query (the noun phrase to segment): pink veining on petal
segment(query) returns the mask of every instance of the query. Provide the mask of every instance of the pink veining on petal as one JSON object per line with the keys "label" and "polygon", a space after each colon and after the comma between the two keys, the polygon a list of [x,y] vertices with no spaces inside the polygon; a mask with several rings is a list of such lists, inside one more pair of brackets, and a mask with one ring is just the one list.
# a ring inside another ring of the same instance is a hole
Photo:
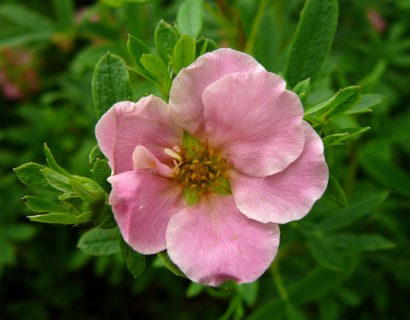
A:
{"label": "pink veining on petal", "polygon": [[254,178],[233,170],[232,169],[230,182],[233,195],[237,206],[241,212],[251,219],[265,223],[269,222],[280,223],[286,223],[294,220],[298,220],[305,216],[311,209],[315,201],[319,199],[323,194],[326,188],[329,175],[323,152],[323,144],[321,139],[310,125],[304,121],[303,126],[305,133],[305,144],[303,152],[299,158],[283,171],[268,177],[262,178]]}
{"label": "pink veining on petal", "polygon": [[213,286],[217,286],[226,281],[233,280],[239,283],[255,281],[268,268],[277,252],[279,241],[279,227],[275,224],[263,224],[247,218],[238,211],[232,196],[224,196],[212,194],[202,198],[198,204],[184,209],[171,218],[166,233],[166,240],[168,253],[172,261],[193,281]]}
{"label": "pink veining on petal", "polygon": [[248,175],[259,177],[268,176],[281,171],[298,158],[303,149],[304,141],[304,133],[302,128],[303,108],[297,95],[286,89],[285,81],[272,73],[263,71],[243,74],[230,74],[213,83],[204,90],[202,97],[204,104],[204,115],[208,140],[210,145],[215,149],[219,150],[235,169]]}
{"label": "pink veining on petal", "polygon": [[112,185],[112,190],[110,195],[109,202],[112,207],[115,219],[119,227],[124,240],[136,251],[143,254],[154,254],[166,249],[165,232],[171,217],[181,210],[184,206],[181,186],[175,183],[175,181],[158,175],[154,170],[147,169],[143,170],[129,171],[109,177],[109,181]]}
{"label": "pink veining on petal", "polygon": [[264,69],[254,58],[247,54],[230,49],[224,48],[200,56],[195,62],[188,67],[181,70],[175,79],[171,88],[169,102],[173,119],[178,125],[189,133],[195,135],[199,138],[204,138],[203,133],[204,128],[203,119],[203,111],[202,94],[206,87],[226,75],[233,73],[246,73]]}
{"label": "pink veining on petal", "polygon": [[116,174],[132,170],[133,166],[132,155],[136,146],[141,145],[148,149],[151,153],[163,163],[171,165],[172,163],[171,159],[163,152],[164,148],[176,145],[180,145],[182,141],[182,130],[173,123],[170,116],[168,105],[160,99],[152,95],[147,97],[142,98],[136,103],[126,101],[117,103],[104,114],[96,125],[96,135],[99,147],[104,154],[108,159],[111,167]]}

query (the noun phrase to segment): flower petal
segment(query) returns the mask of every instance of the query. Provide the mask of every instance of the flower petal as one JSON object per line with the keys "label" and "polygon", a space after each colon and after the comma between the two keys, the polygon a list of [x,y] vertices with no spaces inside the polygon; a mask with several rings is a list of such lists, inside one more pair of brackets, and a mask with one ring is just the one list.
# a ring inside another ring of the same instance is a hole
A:
{"label": "flower petal", "polygon": [[231,49],[223,48],[200,56],[195,62],[188,67],[181,70],[175,79],[171,88],[169,102],[171,109],[171,114],[174,120],[178,125],[189,133],[203,139],[203,112],[202,93],[206,87],[226,75],[233,73],[245,73],[264,69],[254,58],[249,55]]}
{"label": "flower petal", "polygon": [[183,208],[182,188],[171,179],[158,176],[153,170],[147,169],[126,172],[109,177],[109,181],[112,185],[112,190],[110,195],[109,202],[112,207],[113,213],[125,241],[135,250],[143,254],[151,254],[159,252],[166,248],[165,234],[168,223],[172,216]]}
{"label": "flower petal", "polygon": [[226,281],[233,280],[239,283],[255,281],[268,268],[277,252],[279,241],[279,229],[277,224],[263,224],[247,218],[237,209],[232,196],[223,196],[214,194],[202,197],[197,205],[185,208],[171,218],[166,233],[167,250],[171,259],[191,280],[212,286],[216,286]]}
{"label": "flower petal", "polygon": [[262,178],[253,178],[238,172],[232,171],[230,181],[232,192],[239,210],[250,218],[262,222],[286,223],[294,220],[298,220],[305,216],[311,209],[315,201],[319,199],[325,191],[328,180],[328,169],[323,152],[323,144],[320,138],[314,130],[307,122],[303,122],[303,126],[305,134],[305,144],[303,152],[299,158],[283,171],[268,177]]}
{"label": "flower petal", "polygon": [[162,163],[147,149],[143,146],[137,146],[134,151],[132,156],[133,162],[133,170],[144,169],[153,169],[157,171],[161,176],[166,177],[173,177],[174,173],[172,169],[168,166]]}
{"label": "flower petal", "polygon": [[172,159],[164,153],[164,148],[168,148],[182,143],[182,130],[173,123],[170,116],[168,105],[160,99],[152,95],[147,97],[142,98],[136,103],[126,101],[117,103],[104,114],[96,125],[96,135],[99,146],[101,150],[108,159],[111,167],[115,174],[132,170],[133,165],[132,158],[132,154],[137,145],[142,145],[148,149],[157,158],[162,162],[167,164],[172,165]]}
{"label": "flower petal", "polygon": [[203,93],[204,113],[208,141],[213,148],[219,149],[223,156],[238,170],[248,175],[258,177],[268,176],[283,170],[302,153],[304,142],[304,136],[301,124],[303,117],[303,108],[299,99],[293,92],[287,91],[285,81],[277,75],[264,71],[244,74],[232,74],[224,77],[206,88]]}

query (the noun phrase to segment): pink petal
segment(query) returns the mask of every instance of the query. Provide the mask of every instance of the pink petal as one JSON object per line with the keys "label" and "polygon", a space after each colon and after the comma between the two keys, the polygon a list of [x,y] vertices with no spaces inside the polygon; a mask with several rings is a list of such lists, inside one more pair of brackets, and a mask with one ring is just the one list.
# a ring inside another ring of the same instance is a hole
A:
{"label": "pink petal", "polygon": [[157,158],[162,162],[171,165],[173,160],[164,153],[164,148],[168,148],[182,143],[182,130],[175,125],[172,121],[169,112],[169,108],[167,104],[157,97],[151,95],[141,99],[136,103],[126,101],[117,103],[104,114],[96,125],[96,135],[99,146],[101,150],[108,159],[111,167],[115,174],[132,170],[133,165],[132,158],[132,154],[137,145],[142,145],[148,149]]}
{"label": "pink petal", "polygon": [[182,188],[171,179],[158,176],[153,170],[148,169],[144,170],[130,171],[109,177],[109,181],[112,185],[112,190],[110,195],[109,202],[112,207],[113,213],[124,239],[134,250],[143,254],[151,254],[159,252],[166,248],[165,234],[168,223],[171,217],[183,208]]}
{"label": "pink petal", "polygon": [[262,178],[254,178],[238,172],[232,171],[230,183],[232,191],[236,204],[241,212],[250,218],[265,223],[269,222],[280,223],[286,223],[294,220],[298,220],[305,216],[311,209],[315,201],[319,199],[326,189],[328,178],[328,168],[326,164],[323,152],[323,145],[322,141],[315,131],[307,122],[303,122],[303,126],[305,134],[305,144],[303,152],[299,158],[283,171],[268,177]]}
{"label": "pink petal", "polygon": [[191,280],[208,285],[216,286],[226,281],[233,280],[239,283],[252,282],[262,275],[271,263],[277,252],[279,241],[279,229],[277,224],[263,224],[247,218],[237,210],[233,197],[212,194],[202,197],[197,205],[185,208],[171,218],[166,233],[167,250],[171,259]]}
{"label": "pink petal", "polygon": [[166,177],[174,177],[174,173],[172,169],[168,166],[162,163],[147,149],[143,146],[137,146],[134,151],[132,157],[134,166],[133,167],[134,170],[143,169],[153,169],[158,172],[161,176]]}
{"label": "pink petal", "polygon": [[178,125],[189,133],[195,135],[199,138],[203,138],[203,112],[202,93],[206,87],[226,75],[233,73],[245,73],[264,69],[254,58],[249,55],[230,49],[219,49],[201,56],[192,64],[188,67],[183,69],[176,77],[171,88],[169,102],[173,119]]}
{"label": "pink petal", "polygon": [[214,149],[218,149],[227,160],[232,164],[234,168],[248,175],[258,177],[268,176],[283,170],[302,153],[304,142],[304,136],[301,124],[303,117],[303,108],[297,95],[287,90],[284,80],[272,73],[263,71],[243,74],[232,74],[224,77],[206,88],[203,93],[204,113],[207,135],[209,143]]}

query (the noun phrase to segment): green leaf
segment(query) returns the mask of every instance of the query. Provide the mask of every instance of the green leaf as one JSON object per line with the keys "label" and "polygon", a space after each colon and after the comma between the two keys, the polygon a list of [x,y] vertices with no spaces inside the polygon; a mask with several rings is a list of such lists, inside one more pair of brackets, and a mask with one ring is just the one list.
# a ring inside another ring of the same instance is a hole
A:
{"label": "green leaf", "polygon": [[45,142],[44,144],[44,151],[46,158],[48,164],[50,168],[64,175],[70,176],[69,175],[67,171],[66,171],[61,167],[57,164],[49,148]]}
{"label": "green leaf", "polygon": [[160,85],[161,91],[165,97],[168,97],[171,86],[171,80],[168,73],[167,67],[164,63],[162,59],[156,55],[152,54],[143,54],[140,60],[143,66],[152,76]]}
{"label": "green leaf", "polygon": [[395,244],[389,240],[379,235],[375,234],[340,234],[336,235],[333,235],[329,237],[335,244],[345,249],[353,251],[374,251],[394,248]]}
{"label": "green leaf", "polygon": [[381,156],[375,152],[371,152],[366,150],[362,151],[359,157],[359,162],[366,172],[372,177],[380,183],[394,191],[394,192],[403,196],[404,197],[410,197],[410,179],[408,173],[397,165],[385,159]]}
{"label": "green leaf", "polygon": [[145,268],[145,256],[138,253],[133,250],[125,241],[121,240],[120,245],[120,250],[129,271],[134,277],[134,278],[138,278],[144,270]]}
{"label": "green leaf", "polygon": [[157,255],[161,260],[166,268],[170,270],[171,272],[180,277],[186,278],[186,277],[180,270],[170,259],[166,251],[163,251],[157,254]]}
{"label": "green leaf", "polygon": [[51,187],[46,179],[43,174],[41,170],[48,168],[44,166],[36,163],[29,162],[18,167],[14,169],[15,172],[19,180],[23,183],[31,187],[54,191],[54,188]]}
{"label": "green leaf", "polygon": [[69,28],[73,26],[74,16],[74,10],[73,1],[71,0],[52,0],[52,2],[56,12],[59,26],[64,29],[65,29]]}
{"label": "green leaf", "polygon": [[359,86],[352,86],[341,89],[334,96],[327,100],[317,105],[312,107],[305,111],[305,116],[311,115],[320,111],[327,117],[332,116],[343,113],[356,105],[360,97],[360,90],[361,90]]}
{"label": "green leaf", "polygon": [[69,179],[69,183],[74,192],[79,197],[85,201],[90,202],[100,202],[105,200],[106,196],[105,192],[98,183],[90,179],[84,177],[74,176]]}
{"label": "green leaf", "polygon": [[41,171],[45,178],[49,184],[50,185],[56,189],[66,193],[73,194],[75,193],[70,183],[70,178],[51,169],[44,167]]}
{"label": "green leaf", "polygon": [[26,224],[4,224],[0,225],[0,233],[3,238],[6,238],[17,241],[24,241],[28,240],[34,236],[37,230],[34,226]]}
{"label": "green leaf", "polygon": [[258,293],[259,285],[257,281],[253,281],[255,282],[242,284],[237,287],[238,292],[245,302],[250,306],[254,305],[257,299],[258,295]]}
{"label": "green leaf", "polygon": [[350,204],[347,208],[343,208],[331,213],[327,219],[317,225],[318,228],[327,232],[338,230],[349,225],[374,211],[387,198],[388,194],[387,192],[378,192],[374,193],[371,193]]}
{"label": "green leaf", "polygon": [[21,27],[37,29],[43,29],[52,28],[53,24],[51,20],[46,16],[42,15],[37,12],[30,9],[22,5],[2,4],[0,7],[0,17],[10,22],[14,25]]}
{"label": "green leaf", "polygon": [[157,24],[155,31],[154,36],[155,47],[159,55],[167,66],[170,58],[173,54],[173,51],[178,39],[178,36],[174,28],[169,24],[162,20]]}
{"label": "green leaf", "polygon": [[211,52],[219,48],[216,42],[211,39],[206,39],[208,38],[201,37],[200,39],[196,40],[196,57],[198,57],[206,53],[207,52]]}
{"label": "green leaf", "polygon": [[154,80],[152,76],[147,72],[140,61],[143,54],[149,54],[150,52],[149,48],[148,47],[144,42],[137,38],[131,35],[129,35],[127,43],[127,46],[128,50],[136,65],[136,71],[142,76],[149,80]]}
{"label": "green leaf", "polygon": [[178,74],[181,69],[188,66],[195,60],[196,48],[196,43],[194,39],[184,34],[178,41],[174,49],[174,54],[171,60],[172,62],[175,73]]}
{"label": "green leaf", "polygon": [[384,96],[375,94],[363,94],[365,95],[361,95],[361,96],[358,103],[352,108],[346,111],[346,114],[355,114],[371,112],[373,107],[377,106],[378,105],[383,102],[384,98]]}
{"label": "green leaf", "polygon": [[183,197],[185,202],[187,206],[191,206],[199,202],[199,195],[197,190],[196,189],[192,189],[189,187],[188,187],[183,190]]}
{"label": "green leaf", "polygon": [[111,168],[110,168],[107,160],[103,159],[101,160],[97,160],[95,161],[93,166],[92,173],[93,178],[106,192],[110,192],[111,191],[111,187],[107,180],[108,177],[111,176]]}
{"label": "green leaf", "polygon": [[191,282],[193,283],[190,283],[187,289],[186,293],[186,297],[188,298],[192,298],[199,295],[201,293],[202,293],[205,287],[204,286],[197,283]]}
{"label": "green leaf", "polygon": [[185,0],[180,7],[178,11],[176,19],[178,27],[182,34],[186,34],[194,38],[198,36],[201,30],[203,21],[203,0]]}
{"label": "green leaf", "polygon": [[90,221],[92,213],[90,212],[86,212],[84,213],[79,215],[75,215],[66,213],[51,213],[39,215],[35,215],[29,216],[27,217],[31,220],[29,221],[35,222],[55,224],[62,224],[67,225],[72,224],[76,225],[77,224],[84,223]]}
{"label": "green leaf", "polygon": [[320,234],[314,234],[308,238],[308,247],[313,257],[318,263],[326,268],[337,271],[341,271],[344,266],[343,260],[340,255],[336,248],[330,243],[327,237]]}
{"label": "green leaf", "polygon": [[72,213],[72,212],[71,208],[55,203],[50,202],[46,201],[34,196],[33,196],[28,195],[23,198],[24,204],[31,210],[37,212],[46,212],[65,213]]}
{"label": "green leaf", "polygon": [[346,207],[347,205],[347,198],[345,193],[337,179],[334,176],[330,175],[325,195],[327,196],[333,201],[342,206]]}
{"label": "green leaf", "polygon": [[122,101],[129,101],[133,99],[129,81],[129,75],[125,64],[122,59],[115,55],[108,53],[100,59],[95,68],[92,80],[92,88],[95,107],[98,118],[100,118],[114,103]]}
{"label": "green leaf", "polygon": [[97,160],[104,159],[106,158],[99,148],[97,144],[91,151],[89,155],[89,166],[92,168],[94,164]]}
{"label": "green leaf", "polygon": [[78,242],[77,247],[81,249],[85,253],[89,255],[98,255],[96,256],[105,255],[110,255],[119,252],[120,248],[120,243],[121,237],[118,228],[106,229],[95,228],[88,231],[82,235]]}
{"label": "green leaf", "polygon": [[337,134],[332,134],[327,136],[322,139],[325,147],[343,145],[347,140],[359,135],[371,129],[369,128],[371,127],[365,127],[361,128],[348,128],[342,129],[346,132],[335,133]]}
{"label": "green leaf", "polygon": [[336,29],[338,17],[338,5],[336,0],[307,0],[303,9],[296,33],[289,52],[285,74],[285,77],[291,87],[293,87],[299,82],[310,77],[314,82],[330,50]]}
{"label": "green leaf", "polygon": [[293,90],[299,97],[302,102],[307,98],[310,92],[310,78],[308,78],[304,80],[299,82],[293,89]]}

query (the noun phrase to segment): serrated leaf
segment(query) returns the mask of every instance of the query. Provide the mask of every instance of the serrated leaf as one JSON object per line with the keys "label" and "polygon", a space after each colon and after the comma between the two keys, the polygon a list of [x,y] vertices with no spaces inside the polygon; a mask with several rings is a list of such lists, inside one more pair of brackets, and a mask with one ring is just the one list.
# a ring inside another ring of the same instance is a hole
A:
{"label": "serrated leaf", "polygon": [[170,270],[171,272],[180,277],[186,278],[186,277],[180,270],[171,260],[168,255],[166,251],[163,251],[157,254],[157,255],[161,260],[166,268]]}
{"label": "serrated leaf", "polygon": [[195,60],[196,48],[196,43],[194,39],[184,34],[178,41],[174,49],[174,53],[172,59],[171,59],[174,70],[177,75],[181,69],[188,66]]}
{"label": "serrated leaf", "polygon": [[325,195],[338,204],[345,207],[347,206],[347,198],[345,193],[337,179],[334,176],[330,175]]}
{"label": "serrated leaf", "polygon": [[395,244],[389,240],[379,235],[375,234],[339,234],[330,236],[330,239],[338,246],[348,250],[355,251],[375,251],[380,250],[391,249],[395,247]]}
{"label": "serrated leaf", "polygon": [[183,190],[183,197],[186,205],[189,206],[196,205],[194,204],[198,203],[199,199],[200,198],[197,190],[196,189],[192,189],[188,187]]}
{"label": "serrated leaf", "polygon": [[301,16],[294,39],[290,47],[285,74],[285,78],[290,86],[293,87],[299,82],[310,77],[314,82],[330,50],[336,29],[338,17],[338,5],[336,0],[307,0],[301,14]]}
{"label": "serrated leaf", "polygon": [[76,215],[65,213],[51,213],[39,215],[35,215],[29,216],[27,217],[31,220],[29,221],[35,222],[55,224],[62,224],[67,225],[72,224],[76,225],[77,224],[84,223],[90,221],[92,214],[91,212],[86,212],[80,215]]}
{"label": "serrated leaf", "polygon": [[374,107],[378,105],[383,102],[384,97],[382,95],[372,94],[363,94],[365,95],[361,95],[361,96],[358,103],[352,108],[346,111],[346,114],[355,114],[371,112],[373,107]]}
{"label": "serrated leaf", "polygon": [[179,8],[176,19],[179,31],[184,34],[186,34],[194,38],[198,36],[201,30],[203,21],[203,0],[185,0]]}
{"label": "serrated leaf", "polygon": [[50,186],[48,182],[41,171],[48,167],[35,163],[29,162],[18,167],[14,169],[15,172],[19,180],[23,183],[31,187],[54,191],[54,187]]}
{"label": "serrated leaf", "polygon": [[110,168],[107,160],[103,159],[101,160],[97,160],[95,161],[93,166],[92,173],[93,178],[106,192],[110,192],[111,191],[111,187],[107,180],[108,177],[111,176],[111,168]]}
{"label": "serrated leaf", "polygon": [[95,68],[92,80],[92,89],[97,117],[99,118],[113,105],[117,102],[124,101],[131,101],[133,97],[129,82],[129,78],[128,71],[125,64],[121,58],[112,54],[108,53],[100,59]]}
{"label": "serrated leaf", "polygon": [[25,205],[31,210],[37,212],[44,212],[65,213],[72,213],[72,212],[71,208],[55,203],[49,202],[44,200],[37,197],[28,195],[23,198]]}
{"label": "serrated leaf", "polygon": [[121,237],[118,228],[106,229],[95,228],[88,231],[82,235],[78,242],[77,247],[81,249],[85,253],[89,255],[110,255],[119,252],[120,248],[120,243]]}
{"label": "serrated leaf", "polygon": [[317,225],[318,229],[320,229],[328,232],[338,230],[349,225],[374,211],[387,197],[388,193],[386,192],[378,192],[376,193],[371,193],[352,203],[346,208],[340,209],[332,213],[322,222]]}
{"label": "serrated leaf", "polygon": [[162,20],[157,24],[155,31],[154,36],[155,47],[159,55],[166,65],[168,65],[170,57],[173,55],[173,51],[176,44],[178,40],[178,36],[174,28],[169,24]]}
{"label": "serrated leaf", "polygon": [[145,256],[134,251],[125,241],[121,240],[120,245],[120,247],[121,253],[125,261],[127,268],[129,271],[134,277],[134,278],[138,278],[144,270],[145,268]]}
{"label": "serrated leaf", "polygon": [[328,117],[337,115],[343,113],[356,105],[359,99],[361,90],[359,86],[350,86],[340,90],[333,96],[329,99],[319,104],[312,107],[305,111],[305,117],[320,111],[323,115],[323,117]]}

